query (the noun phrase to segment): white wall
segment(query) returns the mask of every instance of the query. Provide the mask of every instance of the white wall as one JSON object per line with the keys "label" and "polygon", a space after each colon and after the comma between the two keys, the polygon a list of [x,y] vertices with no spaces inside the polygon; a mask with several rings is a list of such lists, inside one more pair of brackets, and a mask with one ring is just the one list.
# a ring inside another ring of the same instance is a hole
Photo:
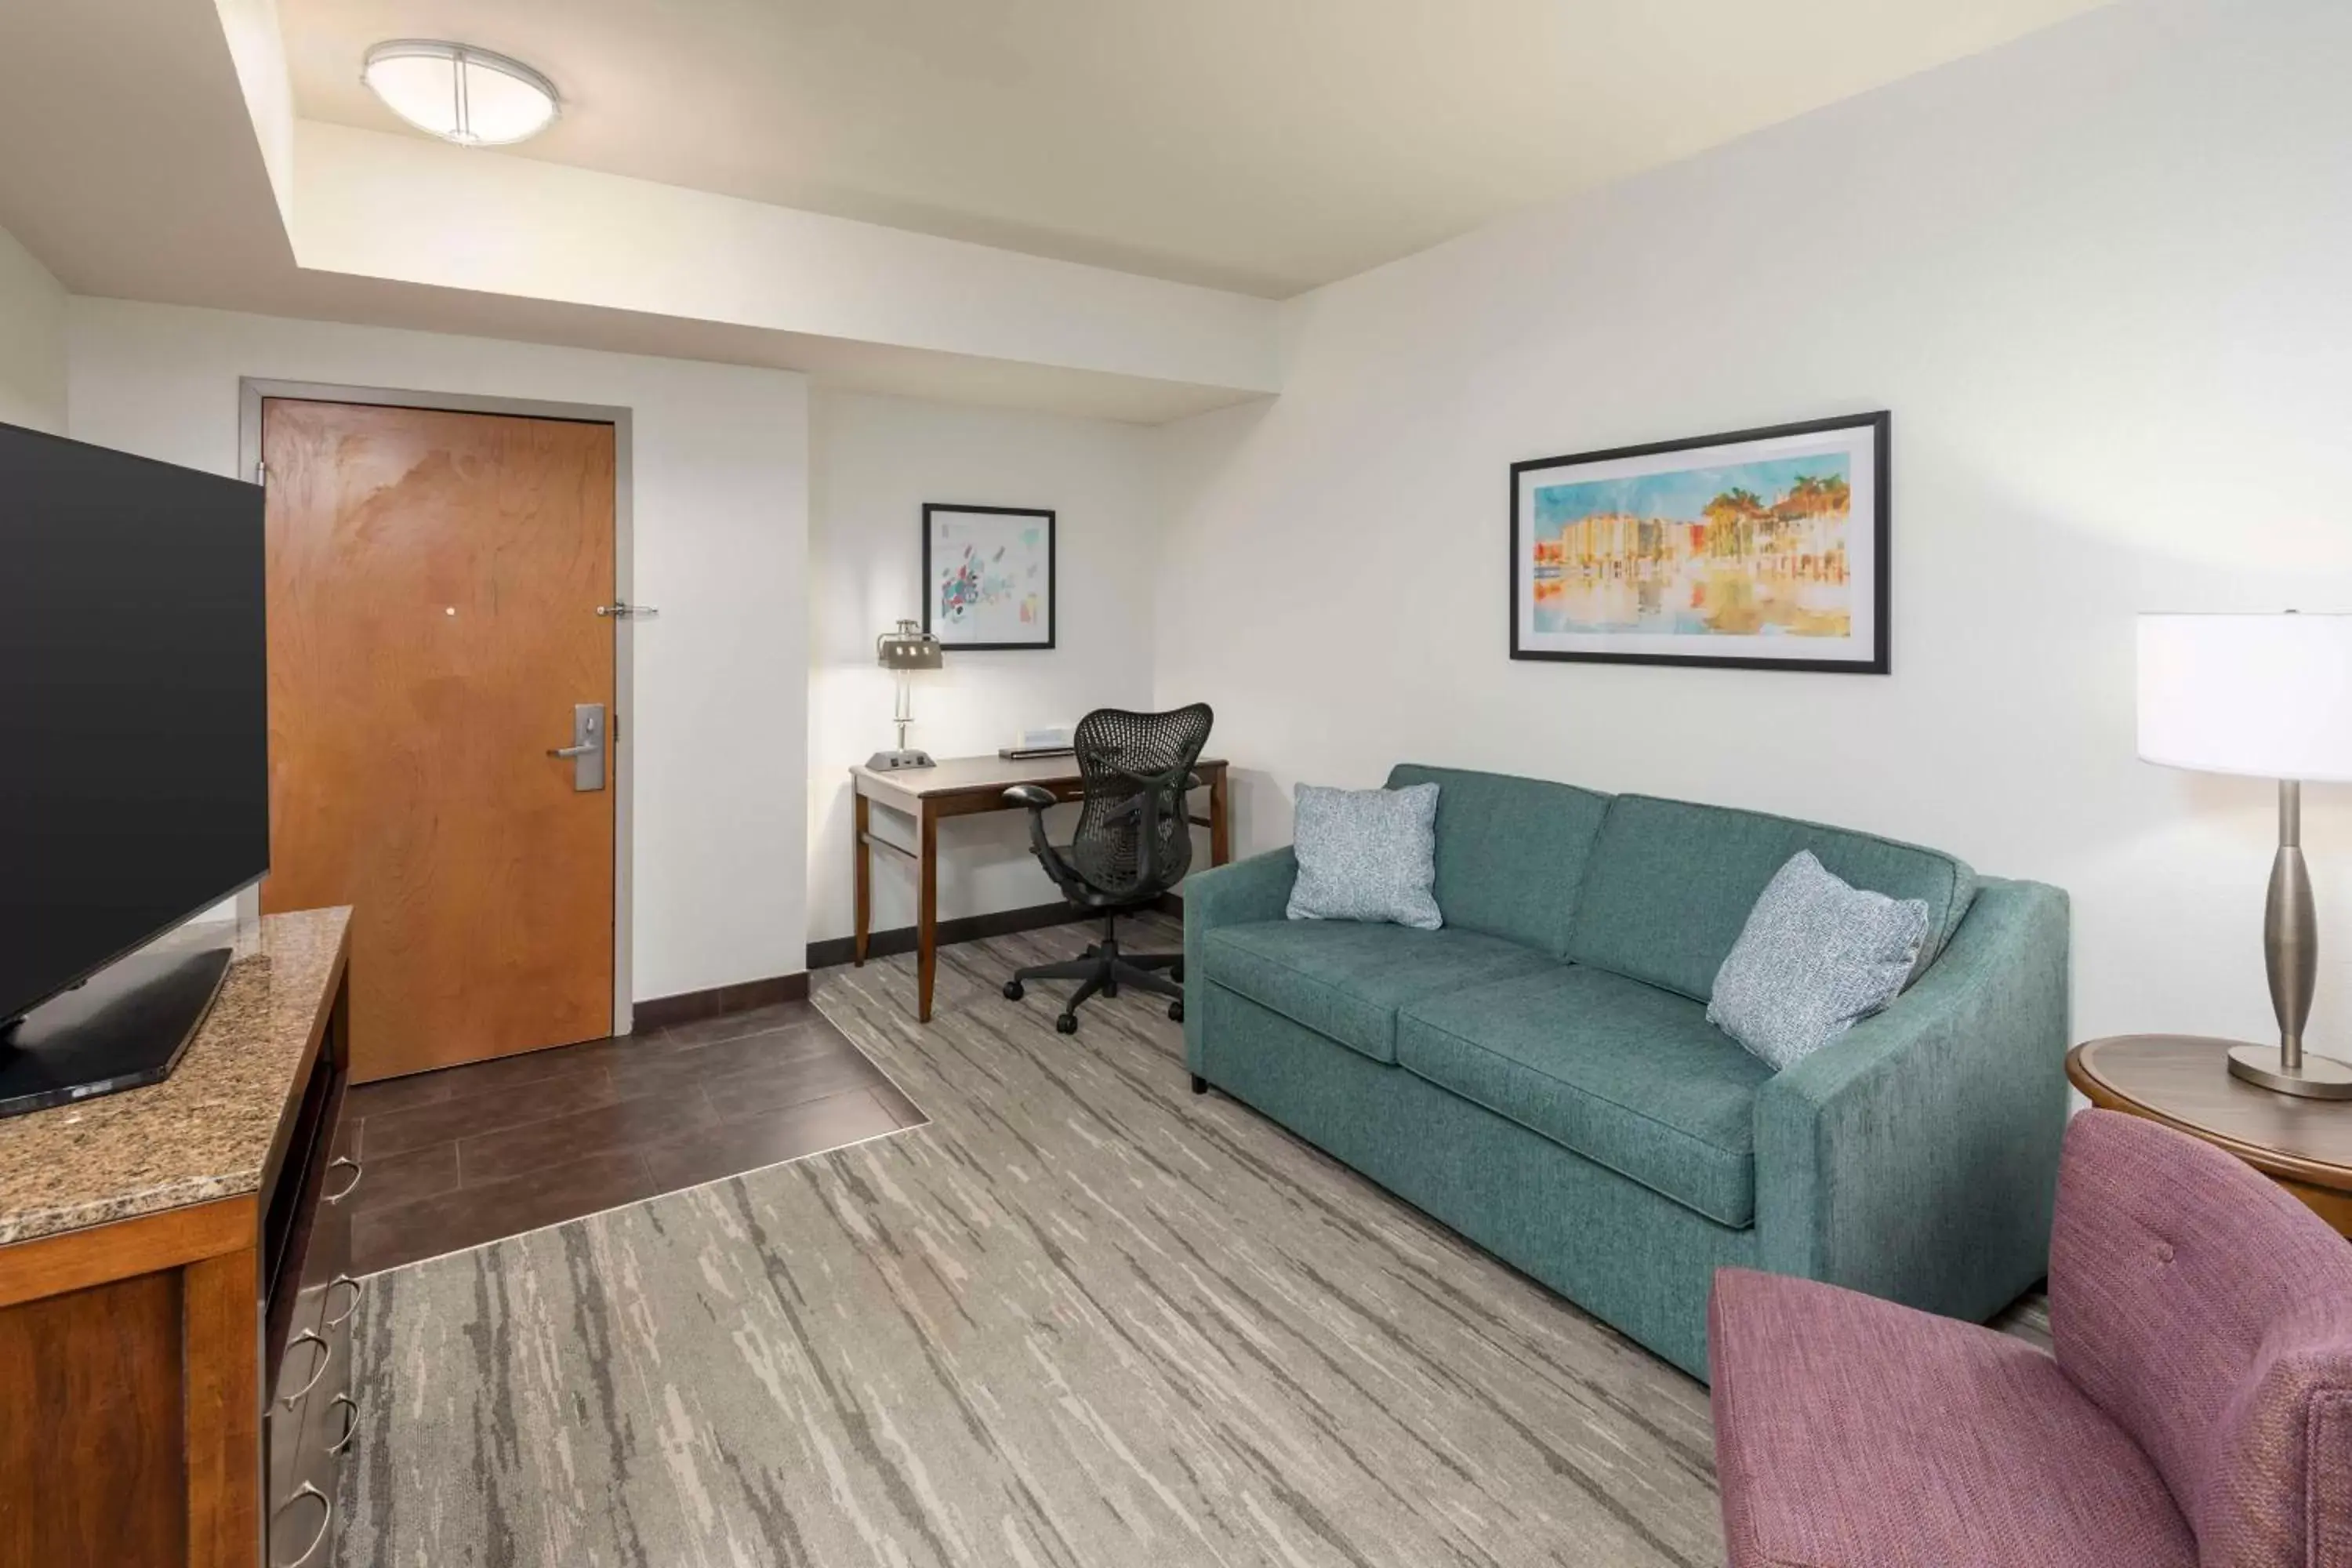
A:
{"label": "white wall", "polygon": [[804,966],[807,470],[805,378],[787,373],[79,298],[70,304],[70,412],[76,437],[222,473],[236,468],[240,376],[625,406],[633,410],[633,595],[662,614],[635,627],[635,702],[622,741],[635,754],[634,996],[642,999],[796,972]]}
{"label": "white wall", "polygon": [[[1217,703],[1221,748],[1239,763],[1241,847],[1283,842],[1294,783],[1370,784],[1404,757],[1797,813],[1948,847],[1990,873],[2048,879],[2073,892],[2076,1035],[2147,1028],[2272,1036],[2258,938],[2274,823],[2269,785],[2158,770],[2134,760],[2132,617],[2139,608],[2352,609],[2352,8],[2334,0],[2135,0],[1587,197],[1536,211],[1290,304],[1285,395],[1272,406],[1204,416],[1165,433],[1171,521],[1161,551],[1158,694]],[[1512,460],[1883,407],[1893,410],[1893,676],[1887,678],[1515,663],[1506,658],[1507,468]],[[2352,1054],[2352,788],[2308,791],[2305,837],[2322,894],[2323,962],[2315,1037]]]}
{"label": "white wall", "polygon": [[56,279],[6,229],[0,229],[0,421],[62,434],[67,426],[67,294]]}
{"label": "white wall", "polygon": [[[813,640],[809,759],[809,931],[814,940],[846,936],[853,929],[848,767],[893,744],[891,676],[875,666],[875,637],[900,616],[920,619],[920,509],[926,501],[1054,509],[1056,516],[1056,647],[1049,651],[949,652],[943,670],[916,676],[911,743],[941,757],[993,753],[1021,727],[1072,721],[1094,706],[1148,706],[1152,693],[1154,531],[1158,514],[1153,431],[1109,421],[972,407],[819,389],[811,414]],[[958,820],[941,833],[940,913],[943,920],[1051,902],[1058,896],[1028,853],[1024,815],[1009,813]],[[907,926],[914,918],[913,878],[894,858],[876,856],[874,929]]]}

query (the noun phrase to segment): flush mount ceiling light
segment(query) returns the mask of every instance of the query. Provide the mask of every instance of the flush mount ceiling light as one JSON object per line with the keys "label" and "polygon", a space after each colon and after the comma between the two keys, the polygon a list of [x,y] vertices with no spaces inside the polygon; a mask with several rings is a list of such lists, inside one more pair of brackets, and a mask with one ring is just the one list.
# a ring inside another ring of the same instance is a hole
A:
{"label": "flush mount ceiling light", "polygon": [[560,98],[553,84],[541,72],[511,58],[469,46],[436,40],[404,39],[383,42],[367,51],[362,79],[393,111],[413,126],[459,145],[484,146],[517,143],[544,130],[560,113]]}

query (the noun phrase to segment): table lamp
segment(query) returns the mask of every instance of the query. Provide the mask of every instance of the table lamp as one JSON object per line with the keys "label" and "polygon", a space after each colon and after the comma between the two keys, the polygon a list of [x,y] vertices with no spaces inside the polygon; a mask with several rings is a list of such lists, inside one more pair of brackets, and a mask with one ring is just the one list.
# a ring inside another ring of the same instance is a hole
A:
{"label": "table lamp", "polygon": [[877,664],[894,672],[896,690],[894,721],[898,729],[898,750],[875,752],[866,765],[879,772],[934,766],[934,761],[926,752],[907,747],[907,731],[911,723],[911,671],[942,668],[942,644],[910,619],[899,619],[893,629],[877,637]]}
{"label": "table lamp", "polygon": [[2269,882],[2263,936],[2268,982],[2281,1036],[2279,1047],[2238,1046],[2228,1053],[2231,1075],[2273,1091],[2312,1099],[2352,1100],[2352,1065],[2305,1052],[2303,1037],[2317,975],[2314,896],[2300,846],[2300,785],[2303,781],[2352,781],[2352,616],[2280,614],[2142,614],[2137,627],[2137,752],[2142,759],[2168,766],[2278,779],[2280,841]]}

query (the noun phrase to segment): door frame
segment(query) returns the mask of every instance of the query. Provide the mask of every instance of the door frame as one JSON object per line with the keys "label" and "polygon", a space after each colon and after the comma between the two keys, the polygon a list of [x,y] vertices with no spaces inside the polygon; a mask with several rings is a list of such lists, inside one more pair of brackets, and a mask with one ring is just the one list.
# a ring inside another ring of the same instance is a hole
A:
{"label": "door frame", "polygon": [[[261,462],[263,403],[266,398],[551,419],[608,425],[614,430],[614,592],[617,602],[629,603],[633,595],[633,415],[628,407],[476,395],[421,392],[244,376],[239,377],[238,478],[258,478]],[[633,1032],[634,1006],[632,977],[634,748],[637,725],[634,707],[634,620],[615,617],[614,710],[608,727],[610,786],[614,793],[612,1036],[626,1036]],[[258,884],[239,895],[240,916],[258,914]]]}

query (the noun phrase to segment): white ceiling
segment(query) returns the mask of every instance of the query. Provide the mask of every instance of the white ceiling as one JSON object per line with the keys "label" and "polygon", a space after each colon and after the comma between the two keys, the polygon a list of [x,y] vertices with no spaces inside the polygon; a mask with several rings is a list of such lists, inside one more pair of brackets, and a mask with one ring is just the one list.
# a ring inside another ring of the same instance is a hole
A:
{"label": "white ceiling", "polygon": [[367,128],[403,130],[357,80],[365,47],[393,36],[446,37],[509,52],[548,71],[570,100],[564,120],[522,155],[1186,281],[1282,298],[1420,249],[1510,210],[1656,165],[2094,7],[2092,0],[278,0],[300,114]]}
{"label": "white ceiling", "polygon": [[[2095,3],[2089,0],[1456,0],[1447,26],[1404,0],[1262,0],[1266,21],[1228,0],[0,0],[0,220],[74,292],[797,369],[843,385],[1157,423],[1265,394],[1280,382],[1248,368],[1255,312],[1273,363],[1276,313],[1259,301],[1073,268],[1066,285],[1042,274],[1072,260],[1282,293],[1408,252],[1542,195],[1616,175]],[[393,129],[352,81],[366,43],[412,34],[450,34],[536,60],[571,94],[571,112],[530,159],[457,152]],[[540,216],[523,234],[464,216],[467,169]],[[1048,263],[882,228],[817,235],[835,220],[754,205],[762,199],[1062,258]],[[308,110],[362,121],[361,130],[293,121],[277,76],[272,10],[281,12]],[[326,153],[399,152],[436,162],[352,201],[355,163]],[[223,26],[271,44],[268,71],[240,79]],[[289,159],[299,200],[273,184],[261,148],[282,135],[310,153]],[[434,239],[435,223],[475,223],[481,245]],[[1196,330],[1233,353],[1190,353]]]}
{"label": "white ceiling", "polygon": [[[77,0],[54,5],[0,2],[0,222],[74,293],[798,370],[845,387],[1159,424],[1255,395],[1223,384],[1072,367],[1064,355],[1016,359],[908,347],[906,339],[782,330],[681,311],[604,308],[562,292],[542,295],[439,285],[386,273],[300,265],[272,189],[214,0]],[[992,294],[988,280],[945,267],[938,289],[950,306]],[[689,285],[732,265],[763,266],[760,251],[681,258]],[[881,317],[905,313],[908,288],[872,275],[863,280]],[[419,142],[394,144],[489,170],[503,159]],[[396,240],[413,228],[397,202],[387,206],[383,237]],[[436,212],[446,188],[426,184],[414,200]],[[544,164],[521,164],[535,174],[582,179]],[[583,267],[599,271],[604,257],[583,252]]]}

